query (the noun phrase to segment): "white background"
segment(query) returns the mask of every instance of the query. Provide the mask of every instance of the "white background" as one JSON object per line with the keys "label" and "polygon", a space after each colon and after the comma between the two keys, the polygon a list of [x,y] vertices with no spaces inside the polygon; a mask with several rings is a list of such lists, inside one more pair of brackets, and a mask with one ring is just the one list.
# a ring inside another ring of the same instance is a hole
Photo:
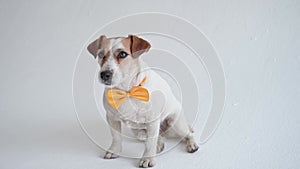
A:
{"label": "white background", "polygon": [[112,161],[102,160],[103,151],[89,140],[80,127],[75,114],[72,99],[72,76],[76,59],[88,38],[107,22],[125,15],[141,12],[165,12],[185,18],[194,24],[207,35],[217,50],[224,68],[226,80],[226,104],[223,118],[217,131],[210,141],[201,146],[199,151],[195,154],[186,154],[180,146],[157,158],[157,168],[300,168],[300,137],[299,133],[300,127],[299,103],[300,99],[300,56],[299,52],[300,40],[300,1],[182,1],[121,1],[117,3],[110,1],[70,1],[0,1],[0,8],[1,25],[0,30],[0,77],[1,81],[0,88],[1,93],[0,98],[0,168],[28,169],[37,168],[61,169],[132,168],[136,167],[137,159],[120,158]]}

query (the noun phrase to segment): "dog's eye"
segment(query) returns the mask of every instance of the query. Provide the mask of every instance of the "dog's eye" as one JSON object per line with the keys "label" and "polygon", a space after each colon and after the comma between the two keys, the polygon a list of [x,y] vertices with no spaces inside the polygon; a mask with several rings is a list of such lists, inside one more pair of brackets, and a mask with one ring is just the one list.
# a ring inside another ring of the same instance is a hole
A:
{"label": "dog's eye", "polygon": [[98,56],[100,59],[104,58],[105,54],[104,55],[104,51],[100,51],[98,55]]}
{"label": "dog's eye", "polygon": [[118,58],[122,58],[120,59],[127,57],[128,55],[126,52],[122,51],[121,52],[120,51],[117,57]]}

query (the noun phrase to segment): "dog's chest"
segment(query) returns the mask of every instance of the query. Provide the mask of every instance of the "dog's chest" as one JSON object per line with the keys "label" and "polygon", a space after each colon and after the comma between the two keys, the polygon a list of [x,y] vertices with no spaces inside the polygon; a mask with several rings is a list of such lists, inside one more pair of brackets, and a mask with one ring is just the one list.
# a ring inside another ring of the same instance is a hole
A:
{"label": "dog's chest", "polygon": [[149,121],[149,116],[151,112],[151,102],[149,101],[147,102],[135,99],[136,98],[127,98],[125,102],[120,106],[118,110],[115,110],[116,115],[120,118],[123,123],[129,127],[132,128],[138,129],[145,128],[145,124]]}

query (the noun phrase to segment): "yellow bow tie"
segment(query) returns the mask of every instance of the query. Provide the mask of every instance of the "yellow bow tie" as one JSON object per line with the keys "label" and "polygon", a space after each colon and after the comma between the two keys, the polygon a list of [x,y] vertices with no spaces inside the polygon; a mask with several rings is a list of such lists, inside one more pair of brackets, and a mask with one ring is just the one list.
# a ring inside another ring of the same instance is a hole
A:
{"label": "yellow bow tie", "polygon": [[139,85],[132,88],[129,92],[118,89],[109,89],[107,92],[107,99],[109,103],[114,109],[118,109],[125,101],[128,97],[130,97],[138,99],[144,101],[149,101],[149,93],[147,89],[141,86],[145,83],[146,79],[146,76]]}

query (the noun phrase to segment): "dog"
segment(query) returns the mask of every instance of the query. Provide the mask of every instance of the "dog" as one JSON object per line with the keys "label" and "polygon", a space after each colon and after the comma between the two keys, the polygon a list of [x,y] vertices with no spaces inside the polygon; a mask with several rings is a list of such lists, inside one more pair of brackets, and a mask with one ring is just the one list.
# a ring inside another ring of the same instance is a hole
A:
{"label": "dog", "polygon": [[155,166],[154,156],[159,152],[163,151],[164,147],[165,138],[175,135],[185,140],[187,152],[192,153],[198,150],[199,146],[195,142],[192,128],[188,125],[180,103],[173,94],[171,89],[165,80],[160,77],[156,72],[150,69],[147,65],[140,57],[143,53],[148,52],[151,47],[149,42],[135,35],[128,35],[128,37],[117,37],[107,38],[104,34],[88,45],[87,49],[98,61],[100,67],[99,76],[99,82],[105,85],[105,90],[103,96],[103,104],[106,111],[106,115],[107,121],[110,126],[112,141],[111,145],[104,155],[104,159],[110,159],[117,158],[122,149],[122,142],[121,125],[125,124],[130,127],[137,138],[145,142],[145,149],[142,157],[139,163],[139,167],[145,168]]}

